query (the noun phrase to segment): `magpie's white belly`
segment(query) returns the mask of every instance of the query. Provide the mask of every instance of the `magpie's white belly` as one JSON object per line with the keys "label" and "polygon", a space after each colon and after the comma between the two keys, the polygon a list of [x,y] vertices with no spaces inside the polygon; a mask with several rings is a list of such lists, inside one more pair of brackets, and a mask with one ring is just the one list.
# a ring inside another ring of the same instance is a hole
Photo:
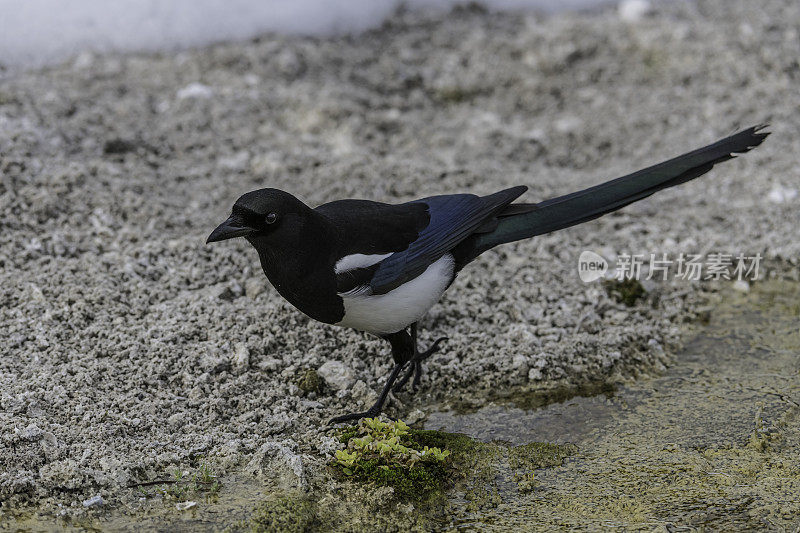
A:
{"label": "magpie's white belly", "polygon": [[366,289],[358,289],[340,294],[344,302],[345,316],[336,325],[365,331],[376,334],[394,333],[419,320],[441,297],[453,277],[455,263],[452,254],[446,254],[431,265],[419,276],[385,294],[372,296]]}

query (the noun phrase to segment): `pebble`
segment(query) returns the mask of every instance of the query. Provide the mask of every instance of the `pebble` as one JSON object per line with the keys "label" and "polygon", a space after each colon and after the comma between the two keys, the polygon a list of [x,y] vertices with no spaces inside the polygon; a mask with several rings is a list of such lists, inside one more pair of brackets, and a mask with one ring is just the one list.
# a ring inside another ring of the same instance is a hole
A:
{"label": "pebble", "polygon": [[750,290],[750,285],[748,281],[744,280],[735,280],[732,285],[732,288],[737,291],[743,293],[748,293]]}
{"label": "pebble", "polygon": [[180,511],[184,511],[192,508],[196,506],[198,502],[194,501],[187,501],[183,502],[180,502],[175,504],[175,508]]}
{"label": "pebble", "polygon": [[519,377],[523,378],[523,379],[527,377],[529,373],[529,367],[528,358],[522,354],[518,354],[513,357],[512,366]]}
{"label": "pebble", "polygon": [[[365,405],[372,405],[378,396],[376,392],[369,388],[363,380],[357,380],[350,390],[350,393],[353,399],[360,402]],[[348,391],[346,390],[340,391],[341,397],[345,397]]]}
{"label": "pebble", "polygon": [[246,279],[244,288],[246,296],[251,299],[256,299],[259,294],[263,293],[266,289],[266,280],[262,278],[256,277]]}
{"label": "pebble", "polygon": [[104,502],[103,497],[99,494],[97,495],[82,501],[83,506],[87,508],[103,506]]}
{"label": "pebble", "polygon": [[344,390],[349,388],[356,382],[351,369],[339,361],[333,360],[329,360],[319,367],[317,371],[329,386],[336,390]]}
{"label": "pebble", "polygon": [[245,342],[237,342],[234,346],[234,351],[232,361],[232,366],[235,373],[240,374],[244,372],[249,368],[250,360],[250,351]]}
{"label": "pebble", "polygon": [[191,99],[205,99],[210,98],[213,94],[213,90],[209,86],[199,83],[191,83],[177,91],[176,96],[178,100]]}
{"label": "pebble", "polygon": [[38,427],[35,423],[31,423],[24,429],[20,433],[23,439],[30,440],[35,440],[40,438],[43,434],[43,430]]}
{"label": "pebble", "polygon": [[417,408],[416,408],[403,418],[403,421],[407,424],[414,424],[423,420],[427,419],[427,414],[423,411]]}

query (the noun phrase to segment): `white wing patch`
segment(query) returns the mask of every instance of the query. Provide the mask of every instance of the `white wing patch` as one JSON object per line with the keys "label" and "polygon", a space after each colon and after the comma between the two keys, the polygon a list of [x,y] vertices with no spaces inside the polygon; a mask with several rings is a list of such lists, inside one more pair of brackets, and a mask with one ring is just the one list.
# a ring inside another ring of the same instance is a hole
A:
{"label": "white wing patch", "polygon": [[336,274],[346,271],[371,266],[392,255],[391,253],[383,254],[362,254],[358,253],[345,256],[338,260],[334,269]]}
{"label": "white wing patch", "polygon": [[[453,277],[455,262],[452,254],[446,254],[427,268],[422,274],[385,294],[377,295],[370,294],[369,287],[358,287],[340,295],[343,299],[345,314],[342,320],[336,324],[376,334],[383,334],[396,332],[419,320],[441,297]],[[347,256],[336,265],[338,271],[339,263],[351,256]],[[384,256],[361,256],[383,258]]]}

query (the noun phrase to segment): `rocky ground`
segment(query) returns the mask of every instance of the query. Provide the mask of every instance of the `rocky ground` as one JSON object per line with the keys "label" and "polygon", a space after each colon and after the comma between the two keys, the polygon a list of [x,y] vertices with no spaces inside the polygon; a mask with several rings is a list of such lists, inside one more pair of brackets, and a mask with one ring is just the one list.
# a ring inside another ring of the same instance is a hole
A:
{"label": "rocky ground", "polygon": [[[585,249],[614,253],[762,253],[766,272],[795,275],[798,258],[800,117],[800,5],[790,1],[707,0],[661,4],[643,20],[624,21],[615,10],[552,16],[494,14],[468,7],[437,17],[403,12],[379,29],[359,36],[330,39],[266,36],[255,41],[159,55],[83,55],[64,65],[31,72],[6,73],[0,84],[0,332],[0,501],[77,509],[96,494],[111,504],[124,498],[122,488],[207,459],[221,472],[281,470],[298,483],[318,464],[328,442],[323,425],[330,417],[368,404],[391,367],[386,345],[365,335],[311,322],[279,297],[262,276],[255,253],[244,241],[206,247],[203,241],[242,192],[265,186],[284,188],[312,205],[347,196],[394,202],[431,194],[468,191],[480,194],[519,184],[529,185],[528,202],[580,189],[702,145],[742,127],[770,121],[773,134],[762,147],[695,182],[657,195],[598,221],[487,253],[466,270],[424,321],[423,343],[445,334],[451,341],[431,359],[420,395],[391,398],[388,413],[406,418],[433,402],[484,397],[492,390],[628,375],[663,364],[680,337],[682,319],[695,311],[705,284],[680,281],[652,284],[650,296],[631,309],[617,303],[596,284],[586,285],[577,278],[577,256]],[[309,368],[328,378],[321,390],[307,385]]]}

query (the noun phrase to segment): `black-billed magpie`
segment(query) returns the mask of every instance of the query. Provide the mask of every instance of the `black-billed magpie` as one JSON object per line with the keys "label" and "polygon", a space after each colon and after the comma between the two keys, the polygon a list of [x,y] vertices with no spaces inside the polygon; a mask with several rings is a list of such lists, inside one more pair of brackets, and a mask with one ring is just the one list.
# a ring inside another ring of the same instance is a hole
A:
{"label": "black-billed magpie", "polygon": [[311,208],[284,190],[266,188],[246,193],[235,202],[230,217],[212,232],[206,243],[244,236],[257,250],[263,270],[276,290],[303,313],[320,322],[362,330],[379,336],[390,342],[395,365],[377,401],[367,411],[335,417],[332,423],[377,416],[404,366],[410,365],[406,375],[394,386],[397,391],[414,375],[413,388],[418,388],[422,361],[436,351],[444,338],[437,339],[425,352],[417,349],[417,322],[436,303],[464,266],[494,246],[540,235],[592,220],[664,189],[687,182],[709,171],[713,166],[759,145],[768,136],[764,126],[756,126],[694,151],[600,185],[538,203],[512,203],[528,189],[520,185],[486,196],[459,194],[434,196],[396,205],[353,199],[335,201]]}

